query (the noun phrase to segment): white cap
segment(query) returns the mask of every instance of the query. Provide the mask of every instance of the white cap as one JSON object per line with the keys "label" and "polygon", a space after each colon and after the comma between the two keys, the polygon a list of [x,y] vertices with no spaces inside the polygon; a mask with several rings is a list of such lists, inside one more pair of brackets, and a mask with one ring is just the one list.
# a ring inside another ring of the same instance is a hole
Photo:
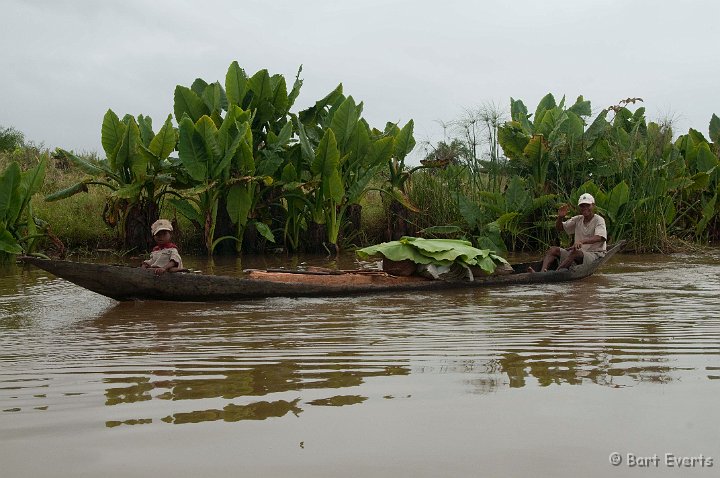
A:
{"label": "white cap", "polygon": [[151,227],[151,231],[153,236],[157,234],[158,232],[167,230],[168,231],[174,231],[170,221],[166,219],[159,219],[153,223]]}
{"label": "white cap", "polygon": [[587,204],[594,204],[595,202],[594,198],[591,194],[587,193],[585,193],[580,196],[578,201],[578,205]]}

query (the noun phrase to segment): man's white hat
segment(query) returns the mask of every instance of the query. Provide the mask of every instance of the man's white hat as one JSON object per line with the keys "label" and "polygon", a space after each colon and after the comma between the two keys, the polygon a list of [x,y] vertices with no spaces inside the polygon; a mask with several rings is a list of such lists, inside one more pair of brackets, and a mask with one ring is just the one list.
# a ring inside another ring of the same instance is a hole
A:
{"label": "man's white hat", "polygon": [[578,202],[578,206],[584,204],[595,204],[595,202],[594,198],[591,194],[587,193],[583,193],[579,198]]}

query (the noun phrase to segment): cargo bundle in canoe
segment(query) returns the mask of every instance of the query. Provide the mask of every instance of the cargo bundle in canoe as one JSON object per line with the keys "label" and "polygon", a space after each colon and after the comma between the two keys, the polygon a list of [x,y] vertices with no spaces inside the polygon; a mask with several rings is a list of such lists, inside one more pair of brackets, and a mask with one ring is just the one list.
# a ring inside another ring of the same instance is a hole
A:
{"label": "cargo bundle in canoe", "polygon": [[323,272],[268,270],[249,270],[241,277],[206,275],[195,273],[168,273],[158,276],[150,269],[135,267],[43,259],[35,257],[20,257],[22,262],[36,266],[68,281],[97,293],[119,301],[132,300],[203,301],[243,300],[273,297],[311,297],[344,296],[372,293],[442,290],[523,284],[563,282],[581,279],[589,276],[610,258],[624,245],[623,241],[608,249],[605,256],[589,264],[578,265],[568,270],[528,273],[528,266],[539,270],[540,262],[514,264],[512,273],[505,275],[491,275],[477,278],[473,281],[451,281],[433,280],[415,276],[393,276],[380,271],[331,271]]}

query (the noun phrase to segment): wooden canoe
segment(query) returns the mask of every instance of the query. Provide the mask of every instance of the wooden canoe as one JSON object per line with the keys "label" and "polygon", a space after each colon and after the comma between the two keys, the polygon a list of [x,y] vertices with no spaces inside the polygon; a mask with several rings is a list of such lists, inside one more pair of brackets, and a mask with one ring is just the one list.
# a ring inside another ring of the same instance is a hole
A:
{"label": "wooden canoe", "polygon": [[404,277],[394,276],[378,271],[311,272],[250,270],[240,277],[208,275],[193,273],[167,273],[157,277],[150,269],[135,267],[43,259],[35,257],[21,257],[19,261],[36,266],[75,284],[118,301],[133,300],[203,301],[242,300],[272,297],[304,297],[345,296],[372,293],[441,290],[522,284],[549,283],[578,280],[589,276],[623,247],[624,241],[608,249],[605,256],[589,264],[578,265],[568,270],[530,273],[528,267],[539,270],[540,262],[514,264],[512,273],[505,275],[493,275],[477,278],[473,281],[450,281],[432,280],[414,276]]}

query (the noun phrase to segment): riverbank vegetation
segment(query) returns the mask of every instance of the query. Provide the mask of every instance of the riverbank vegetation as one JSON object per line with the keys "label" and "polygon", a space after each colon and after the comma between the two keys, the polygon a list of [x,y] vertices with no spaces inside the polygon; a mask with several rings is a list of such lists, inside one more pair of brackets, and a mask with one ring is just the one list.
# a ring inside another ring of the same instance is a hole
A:
{"label": "riverbank vegetation", "polygon": [[177,227],[177,238],[185,250],[208,253],[332,252],[412,235],[469,240],[476,246],[498,252],[541,249],[565,239],[552,228],[558,204],[575,203],[582,192],[591,192],[607,222],[611,240],[627,239],[635,251],[667,251],[680,240],[703,244],[720,239],[719,190],[720,119],[713,114],[706,133],[694,129],[677,136],[669,123],[647,121],[640,98],[628,98],[593,115],[590,102],[579,96],[573,104],[548,93],[531,113],[521,100],[511,99],[509,118],[496,107],[481,108],[450,124],[450,133],[438,144],[425,144],[426,155],[416,167],[405,163],[416,146],[411,122],[373,127],[362,117],[363,103],[344,93],[342,84],[308,108],[292,112],[303,83],[300,69],[290,87],[284,76],[261,70],[250,76],[233,61],[222,83],[198,79],[189,86],[176,86],[172,111],[155,132],[151,117],[107,112],[100,127],[104,157],[57,148],[53,152],[28,142],[13,128],[0,128],[0,253],[6,255],[42,251],[57,254],[80,248],[143,252],[153,245],[148,226],[160,216],[171,218]]}

